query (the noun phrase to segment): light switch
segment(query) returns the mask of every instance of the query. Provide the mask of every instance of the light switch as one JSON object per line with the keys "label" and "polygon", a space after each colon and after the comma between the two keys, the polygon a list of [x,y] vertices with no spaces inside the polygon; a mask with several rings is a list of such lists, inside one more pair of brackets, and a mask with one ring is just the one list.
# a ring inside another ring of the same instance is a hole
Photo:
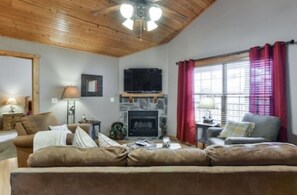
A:
{"label": "light switch", "polygon": [[115,98],[114,97],[110,97],[110,102],[115,102]]}
{"label": "light switch", "polygon": [[54,104],[58,103],[58,98],[52,98],[51,100],[52,104]]}

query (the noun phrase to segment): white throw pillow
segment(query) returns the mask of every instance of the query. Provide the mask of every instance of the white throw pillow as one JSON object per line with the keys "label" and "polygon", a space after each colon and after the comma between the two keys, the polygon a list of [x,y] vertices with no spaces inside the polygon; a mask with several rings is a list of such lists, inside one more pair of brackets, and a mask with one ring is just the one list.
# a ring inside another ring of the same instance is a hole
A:
{"label": "white throw pillow", "polygon": [[82,148],[94,147],[98,147],[94,140],[82,129],[78,126],[77,126],[74,136],[72,144],[74,146]]}
{"label": "white throw pillow", "polygon": [[104,134],[98,133],[98,139],[99,147],[106,147],[117,146],[121,146],[120,144],[106,136]]}
{"label": "white throw pillow", "polygon": [[58,126],[49,126],[49,129],[53,131],[67,131],[68,133],[72,133],[68,128],[66,124]]}

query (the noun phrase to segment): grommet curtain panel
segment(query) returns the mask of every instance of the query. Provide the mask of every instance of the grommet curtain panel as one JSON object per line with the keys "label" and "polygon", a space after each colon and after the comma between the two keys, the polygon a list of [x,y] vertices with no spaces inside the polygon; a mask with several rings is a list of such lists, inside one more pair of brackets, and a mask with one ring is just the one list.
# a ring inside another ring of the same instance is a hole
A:
{"label": "grommet curtain panel", "polygon": [[287,44],[284,42],[276,42],[273,46],[268,44],[263,47],[255,47],[251,48],[249,52],[250,64],[250,103],[249,108],[251,113],[263,115],[270,115],[279,117],[281,120],[281,127],[279,135],[279,141],[287,141],[287,114],[286,91],[286,74],[287,52]]}
{"label": "grommet curtain panel", "polygon": [[196,136],[194,110],[194,103],[193,99],[194,87],[194,61],[192,60],[185,61],[179,62],[178,71],[178,83],[177,106],[177,137],[180,141],[189,143],[194,144],[196,143]]}

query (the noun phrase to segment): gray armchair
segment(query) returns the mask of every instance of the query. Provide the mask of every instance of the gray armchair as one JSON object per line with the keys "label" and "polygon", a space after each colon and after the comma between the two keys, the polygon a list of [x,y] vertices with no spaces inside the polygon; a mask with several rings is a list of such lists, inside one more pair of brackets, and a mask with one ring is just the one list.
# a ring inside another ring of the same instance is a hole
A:
{"label": "gray armchair", "polygon": [[226,139],[220,138],[218,136],[223,129],[224,128],[215,127],[211,127],[207,129],[207,144],[210,145],[220,145],[241,144],[255,143],[264,142],[270,142],[277,141],[278,133],[279,135],[280,125],[280,120],[278,117],[272,116],[268,116],[258,115],[250,113],[247,113],[243,116],[242,121],[245,122],[251,122],[255,123],[255,125],[254,129],[249,137],[227,137]]}

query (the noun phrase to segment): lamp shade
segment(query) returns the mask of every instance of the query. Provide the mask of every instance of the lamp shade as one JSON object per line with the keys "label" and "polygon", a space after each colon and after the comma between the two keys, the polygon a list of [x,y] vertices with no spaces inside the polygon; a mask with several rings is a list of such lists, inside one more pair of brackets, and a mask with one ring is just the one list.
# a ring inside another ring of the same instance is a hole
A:
{"label": "lamp shade", "polygon": [[9,99],[8,97],[7,104],[13,105],[16,105],[17,103],[16,99],[12,97],[10,97]]}
{"label": "lamp shade", "polygon": [[68,100],[72,100],[80,98],[80,96],[78,88],[75,86],[69,86],[65,87],[65,88],[62,95],[62,99]]}
{"label": "lamp shade", "polygon": [[215,109],[216,107],[214,98],[207,97],[205,98],[201,98],[200,103],[198,106],[198,108],[203,109]]}

